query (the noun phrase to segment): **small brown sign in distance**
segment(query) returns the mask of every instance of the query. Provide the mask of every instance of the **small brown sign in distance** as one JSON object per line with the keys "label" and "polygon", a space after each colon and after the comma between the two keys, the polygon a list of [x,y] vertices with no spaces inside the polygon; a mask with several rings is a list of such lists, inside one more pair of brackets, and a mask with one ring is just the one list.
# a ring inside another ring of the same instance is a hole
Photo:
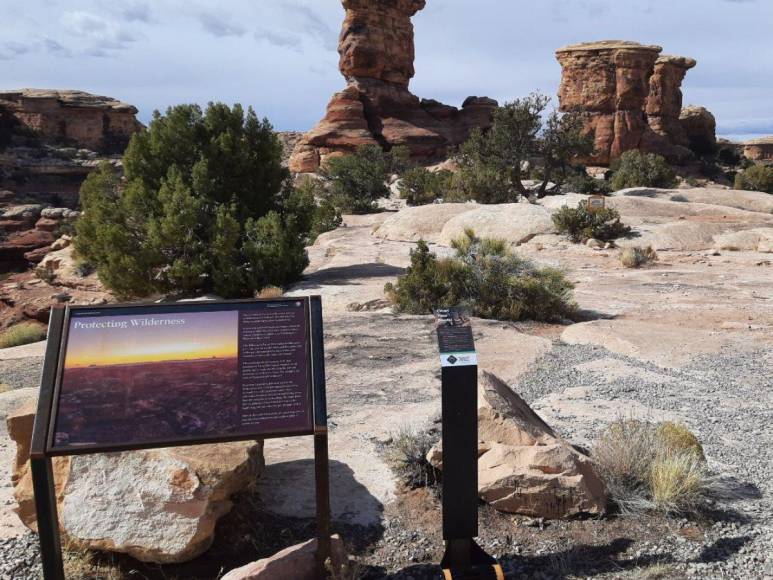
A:
{"label": "small brown sign in distance", "polygon": [[587,200],[587,211],[593,213],[601,210],[605,208],[605,204],[606,198],[601,195],[591,195]]}

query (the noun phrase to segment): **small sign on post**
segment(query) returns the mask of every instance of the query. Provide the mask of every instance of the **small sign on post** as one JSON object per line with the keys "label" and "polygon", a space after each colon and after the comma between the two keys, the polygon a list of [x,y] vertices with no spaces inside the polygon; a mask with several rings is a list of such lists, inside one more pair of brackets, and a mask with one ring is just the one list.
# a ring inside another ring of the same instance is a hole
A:
{"label": "small sign on post", "polygon": [[469,315],[463,308],[450,308],[435,310],[437,334],[440,354],[442,389],[442,436],[443,458],[442,481],[443,536],[447,545],[441,564],[445,580],[504,580],[503,572],[496,560],[487,554],[473,539],[478,535],[478,491],[477,358]]}
{"label": "small sign on post", "polygon": [[57,456],[120,451],[268,438],[314,435],[320,577],[330,550],[330,517],[325,380],[321,301],[317,296],[266,300],[70,307],[53,310],[30,455],[45,580],[64,579],[50,458]]}
{"label": "small sign on post", "polygon": [[591,213],[595,213],[604,209],[605,207],[606,198],[601,195],[591,195],[587,200],[587,211]]}

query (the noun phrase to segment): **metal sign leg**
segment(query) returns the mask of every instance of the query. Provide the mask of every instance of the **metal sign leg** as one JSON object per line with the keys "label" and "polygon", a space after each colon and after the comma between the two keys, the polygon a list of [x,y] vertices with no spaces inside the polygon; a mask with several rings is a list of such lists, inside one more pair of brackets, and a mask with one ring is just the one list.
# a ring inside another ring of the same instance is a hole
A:
{"label": "metal sign leg", "polygon": [[317,528],[317,561],[320,580],[326,578],[325,563],[331,555],[331,547],[330,543],[331,527],[330,521],[331,515],[330,503],[329,482],[328,436],[326,431],[314,434],[315,466],[316,494]]}
{"label": "metal sign leg", "polygon": [[59,531],[52,464],[52,459],[47,457],[30,460],[40,545],[43,568],[44,580],[61,580],[65,578]]}

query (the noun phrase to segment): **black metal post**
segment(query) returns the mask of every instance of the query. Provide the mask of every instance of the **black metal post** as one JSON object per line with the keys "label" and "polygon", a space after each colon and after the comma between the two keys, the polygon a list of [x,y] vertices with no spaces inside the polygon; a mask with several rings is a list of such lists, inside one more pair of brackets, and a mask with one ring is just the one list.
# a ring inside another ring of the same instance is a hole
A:
{"label": "black metal post", "polygon": [[31,468],[36,512],[44,580],[65,580],[64,570],[59,530],[53,474],[51,457],[31,459]]}
{"label": "black metal post", "polygon": [[317,561],[319,579],[323,580],[326,576],[325,563],[331,555],[330,537],[331,533],[331,518],[329,472],[328,438],[326,396],[326,387],[323,339],[324,335],[321,297],[312,295],[310,302],[313,386],[314,400],[314,449],[317,528]]}

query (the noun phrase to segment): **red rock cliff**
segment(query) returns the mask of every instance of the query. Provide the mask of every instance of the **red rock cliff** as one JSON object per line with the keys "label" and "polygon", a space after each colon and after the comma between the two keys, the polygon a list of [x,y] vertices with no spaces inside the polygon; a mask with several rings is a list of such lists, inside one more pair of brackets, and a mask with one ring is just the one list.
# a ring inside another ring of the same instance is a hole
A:
{"label": "red rock cliff", "polygon": [[132,134],[143,127],[136,119],[137,108],[108,97],[95,96],[85,92],[31,89],[21,90],[0,92],[0,105],[12,113],[21,124],[35,131],[45,140],[105,152],[123,152]]}

